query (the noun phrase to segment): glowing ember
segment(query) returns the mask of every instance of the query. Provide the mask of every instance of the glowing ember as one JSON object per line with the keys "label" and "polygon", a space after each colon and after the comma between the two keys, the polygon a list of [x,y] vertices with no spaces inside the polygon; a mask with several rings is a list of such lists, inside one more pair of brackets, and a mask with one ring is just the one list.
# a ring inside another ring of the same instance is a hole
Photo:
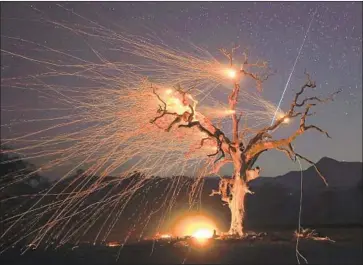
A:
{"label": "glowing ember", "polygon": [[172,89],[168,89],[164,92],[168,95],[172,94],[173,90]]}
{"label": "glowing ember", "polygon": [[227,112],[225,113],[230,114],[234,114],[237,112],[234,110],[229,110],[231,109],[225,111]]}
{"label": "glowing ember", "polygon": [[285,119],[284,117],[283,123],[288,124],[290,120],[287,116]]}
{"label": "glowing ember", "polygon": [[216,225],[212,220],[205,216],[201,215],[192,215],[190,216],[184,217],[180,220],[177,223],[174,229],[175,231],[174,235],[181,236],[191,236],[199,241],[200,240],[207,239],[213,237],[214,231],[215,230],[217,230]]}
{"label": "glowing ember", "polygon": [[[285,117],[283,120],[284,125],[285,124],[288,124],[290,122],[290,118],[289,117]],[[283,113],[279,114],[279,119],[282,119],[285,115],[286,114]]]}
{"label": "glowing ember", "polygon": [[204,229],[198,229],[192,236],[197,239],[205,239],[212,238],[213,236],[213,230],[206,228],[202,228]]}
{"label": "glowing ember", "polygon": [[237,75],[236,71],[233,69],[227,69],[225,72],[225,73],[229,78],[234,79]]}
{"label": "glowing ember", "polygon": [[170,96],[166,99],[166,103],[169,110],[177,112],[178,114],[182,114],[186,111],[190,111],[188,104],[183,104],[182,100],[178,98],[173,96]]}
{"label": "glowing ember", "polygon": [[160,237],[160,238],[165,239],[171,238],[171,235],[169,234],[162,234]]}
{"label": "glowing ember", "polygon": [[120,243],[118,242],[111,242],[107,243],[107,246],[110,247],[115,247],[120,246]]}

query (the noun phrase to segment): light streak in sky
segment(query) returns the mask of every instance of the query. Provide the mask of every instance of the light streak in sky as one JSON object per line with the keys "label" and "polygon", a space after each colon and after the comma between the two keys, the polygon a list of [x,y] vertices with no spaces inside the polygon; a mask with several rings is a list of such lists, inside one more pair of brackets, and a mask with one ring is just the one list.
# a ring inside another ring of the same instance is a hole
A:
{"label": "light streak in sky", "polygon": [[[309,33],[313,20],[317,11],[317,7],[313,14],[306,32],[301,46],[300,47],[298,54],[296,58],[289,76],[287,81],[283,92],[279,102],[276,109],[270,125],[272,126],[275,122],[276,116],[279,110],[286,91],[289,84],[296,65],[299,58],[307,37]],[[300,168],[301,176],[300,199],[298,223],[298,232],[300,232],[301,228],[301,220],[302,202],[303,176],[303,172],[301,164],[299,159],[297,156],[297,160],[299,164]],[[304,263],[308,263],[306,259],[300,252],[298,248],[299,243],[299,239],[297,236],[296,246],[295,248],[296,256],[298,264],[300,264],[299,256],[300,257],[306,262]]]}
{"label": "light streak in sky", "polygon": [[317,11],[317,7],[313,14],[311,19],[307,30],[305,33],[304,38],[299,50],[291,71],[285,86],[281,97],[271,122],[271,126],[272,126],[276,118],[276,116],[283,100],[285,93],[289,84],[293,73],[296,65],[299,59],[304,45],[307,37],[310,31],[311,26],[316,13]]}

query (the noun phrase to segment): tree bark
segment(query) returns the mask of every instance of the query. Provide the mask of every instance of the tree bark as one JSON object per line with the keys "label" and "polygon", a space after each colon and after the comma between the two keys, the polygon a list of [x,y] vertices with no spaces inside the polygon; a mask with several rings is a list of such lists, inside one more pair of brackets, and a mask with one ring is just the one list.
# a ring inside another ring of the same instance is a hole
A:
{"label": "tree bark", "polygon": [[228,205],[231,212],[231,223],[230,228],[228,232],[229,235],[243,236],[244,232],[245,206],[245,200],[247,193],[254,194],[248,188],[247,183],[251,180],[256,179],[259,175],[259,170],[257,171],[254,169],[248,169],[247,164],[242,162],[243,163],[235,164],[234,176],[232,182],[232,186],[230,189],[230,194],[228,202]]}
{"label": "tree bark", "polygon": [[229,203],[229,207],[231,212],[231,223],[230,228],[228,232],[228,234],[233,235],[243,236],[243,232],[244,210],[245,197],[246,193],[245,184],[240,175],[240,172],[236,172],[237,174],[234,178],[234,182],[231,194],[232,197]]}

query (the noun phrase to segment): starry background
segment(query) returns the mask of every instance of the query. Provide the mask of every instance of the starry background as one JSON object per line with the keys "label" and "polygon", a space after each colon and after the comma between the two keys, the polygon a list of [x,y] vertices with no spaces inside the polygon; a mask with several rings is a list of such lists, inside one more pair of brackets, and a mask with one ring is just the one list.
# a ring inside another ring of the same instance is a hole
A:
{"label": "starry background", "polygon": [[[318,114],[308,120],[329,132],[333,139],[328,139],[316,132],[308,132],[296,141],[295,147],[298,152],[314,161],[326,156],[342,161],[362,161],[362,2],[356,2],[129,2],[94,2],[63,2],[62,6],[114,30],[126,30],[137,35],[143,35],[151,31],[167,42],[172,43],[178,39],[190,41],[216,55],[220,47],[230,47],[233,42],[249,49],[250,57],[267,60],[277,73],[264,84],[263,97],[277,104],[282,93],[313,13],[317,9],[310,31],[281,106],[286,111],[295,92],[305,82],[304,69],[307,69],[317,83],[318,95],[327,95],[339,89],[344,90],[333,102],[317,108]],[[54,27],[43,27],[32,21],[40,16],[61,21],[73,22],[74,17],[54,3],[9,3],[1,2],[1,35],[6,36],[19,37],[68,51],[82,51],[85,47],[85,43]],[[274,176],[298,169],[298,165],[291,162],[281,152],[271,151],[262,155],[257,163],[263,168],[263,176]],[[2,54],[2,77],[30,74],[37,68],[33,65],[24,63]],[[29,104],[36,107],[39,100],[27,95],[1,88],[1,105]],[[12,46],[2,37],[1,40],[2,48],[25,54],[31,51],[22,46]],[[2,125],[10,118],[2,114]],[[12,133],[2,128],[2,134],[6,135]]]}

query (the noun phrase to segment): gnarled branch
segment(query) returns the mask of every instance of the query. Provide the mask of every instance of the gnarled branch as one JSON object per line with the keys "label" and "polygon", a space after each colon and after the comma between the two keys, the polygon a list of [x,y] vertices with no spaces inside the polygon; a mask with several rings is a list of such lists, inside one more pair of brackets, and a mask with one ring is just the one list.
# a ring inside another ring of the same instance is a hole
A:
{"label": "gnarled branch", "polygon": [[[193,106],[189,105],[190,112],[186,111],[182,114],[180,114],[173,112],[168,112],[166,104],[160,97],[156,92],[153,88],[153,93],[157,96],[158,100],[162,102],[163,106],[162,108],[159,104],[159,108],[158,113],[162,113],[149,122],[154,123],[159,119],[166,115],[176,116],[175,118],[169,125],[165,130],[165,131],[169,132],[173,126],[183,121],[187,124],[179,124],[177,128],[189,128],[196,127],[202,132],[208,135],[208,138],[216,140],[217,144],[217,149],[216,153],[207,156],[214,156],[221,152],[221,156],[215,160],[215,163],[221,159],[225,157],[225,151],[222,147],[223,144],[225,144],[229,147],[225,150],[233,149],[234,148],[231,144],[231,142],[225,135],[221,130],[212,125],[215,132],[210,131],[206,128],[198,121],[193,121],[195,113]],[[183,95],[183,101],[185,101],[186,92],[185,92],[179,87],[177,91]],[[204,141],[202,138],[201,145],[203,145]]]}
{"label": "gnarled branch", "polygon": [[313,165],[313,166],[320,177],[321,177],[327,187],[328,185],[328,184],[325,178],[315,164],[315,163],[303,156],[297,153],[295,153],[295,155],[304,160],[312,165]]}
{"label": "gnarled branch", "polygon": [[[251,139],[247,145],[246,150],[252,149],[255,145],[264,140],[265,140],[267,132],[275,130],[281,126],[286,118],[293,118],[301,116],[300,121],[300,128],[296,131],[294,135],[290,136],[290,140],[294,140],[297,136],[310,129],[314,129],[320,132],[325,134],[329,138],[331,138],[329,134],[325,131],[314,125],[305,126],[306,118],[315,114],[316,113],[309,113],[310,108],[314,106],[318,103],[324,103],[329,101],[333,101],[334,95],[338,94],[341,90],[337,91],[332,94],[327,98],[323,99],[316,97],[311,98],[317,101],[317,103],[308,103],[310,100],[310,98],[303,100],[302,103],[297,103],[298,99],[302,95],[306,88],[313,88],[317,86],[311,79],[309,74],[305,72],[307,79],[306,83],[301,87],[300,91],[296,93],[296,94],[289,110],[285,115],[278,119],[273,124],[262,129]],[[305,105],[305,112],[295,112],[295,107],[301,107]]]}
{"label": "gnarled branch", "polygon": [[[295,161],[297,156],[298,157],[304,160],[313,165],[315,169],[326,185],[327,185],[326,180],[316,166],[315,163],[303,156],[295,152],[292,143],[296,138],[305,132],[311,129],[317,130],[319,132],[325,134],[329,138],[331,138],[329,134],[325,131],[315,125],[306,125],[306,117],[313,115],[309,113],[310,109],[318,103],[323,103],[332,100],[334,95],[341,91],[335,92],[329,97],[325,99],[321,99],[317,97],[314,97],[303,100],[301,104],[298,104],[297,101],[300,95],[304,92],[305,88],[310,87],[315,87],[315,83],[311,80],[309,75],[306,73],[308,80],[300,90],[295,96],[294,101],[287,115],[282,118],[277,120],[273,125],[265,128],[260,131],[249,143],[244,154],[246,158],[246,161],[253,159],[258,155],[265,151],[272,149],[276,149],[283,152],[288,155],[288,157],[294,161]],[[267,132],[276,128],[281,124],[286,117],[296,117],[301,115],[299,128],[292,134],[287,138],[282,139],[278,140],[266,140],[266,132]],[[301,107],[305,104],[305,108],[304,112],[294,112],[294,109],[296,106]],[[307,103],[312,100],[318,101],[316,103]]]}
{"label": "gnarled branch", "polygon": [[234,179],[223,177],[225,178],[221,178],[219,183],[219,187],[218,191],[216,190],[212,190],[211,194],[208,196],[213,196],[217,194],[217,195],[221,195],[221,200],[225,202],[229,203],[230,199],[230,191],[233,187],[234,181]]}
{"label": "gnarled branch", "polygon": [[225,165],[233,162],[233,160],[229,158],[224,158],[223,160],[218,162],[219,163],[214,163],[213,168],[213,170],[209,173],[213,174],[217,174],[224,165],[225,167]]}

